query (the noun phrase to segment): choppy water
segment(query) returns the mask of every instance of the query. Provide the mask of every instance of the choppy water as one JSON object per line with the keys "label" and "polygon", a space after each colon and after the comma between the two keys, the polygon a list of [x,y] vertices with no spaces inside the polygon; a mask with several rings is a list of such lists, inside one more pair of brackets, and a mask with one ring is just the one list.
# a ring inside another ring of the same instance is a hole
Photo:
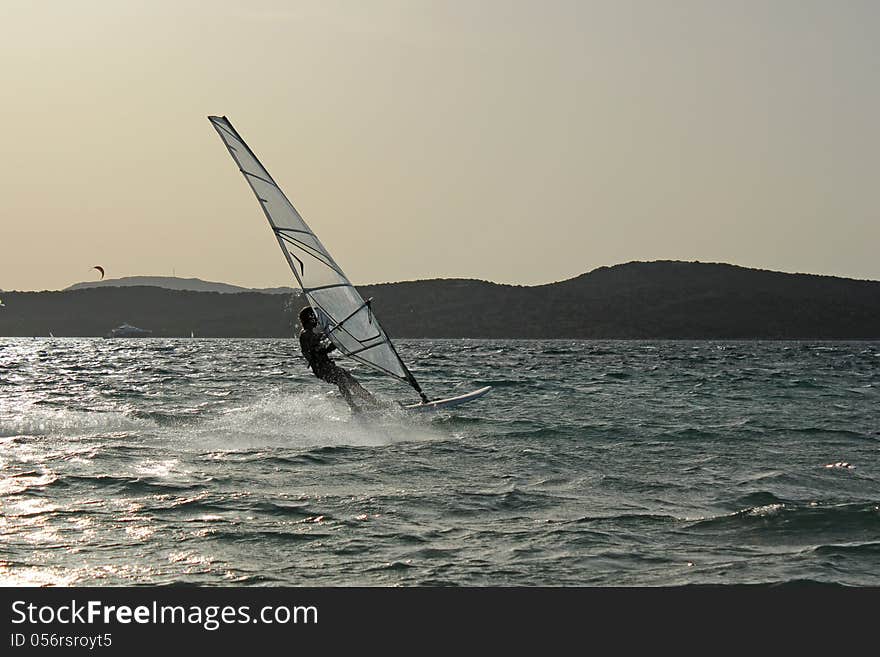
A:
{"label": "choppy water", "polygon": [[[352,419],[337,393],[308,374],[292,340],[198,340],[7,339],[0,339],[0,584],[114,585],[188,583],[208,585],[659,585],[813,581],[880,586],[880,343],[544,341],[399,341],[398,348],[429,395],[441,396],[493,384],[490,396],[447,414],[429,417],[392,414],[371,424]],[[404,386],[358,369],[362,382],[389,398],[415,401]]]}

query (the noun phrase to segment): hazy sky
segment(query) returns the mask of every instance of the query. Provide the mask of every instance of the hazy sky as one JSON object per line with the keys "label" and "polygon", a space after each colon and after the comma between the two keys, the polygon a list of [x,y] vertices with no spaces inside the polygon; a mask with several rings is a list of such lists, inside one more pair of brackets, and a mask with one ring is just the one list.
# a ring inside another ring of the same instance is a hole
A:
{"label": "hazy sky", "polygon": [[621,0],[314,1],[2,0],[0,10],[0,85],[4,156],[0,161],[0,290],[58,289],[97,276],[92,265],[104,265],[108,277],[173,274],[257,287],[294,284],[262,211],[205,115],[227,115],[355,284],[442,277],[464,277],[527,285],[566,279],[602,265],[657,259],[718,261],[762,268],[880,279],[880,184],[880,2]]}

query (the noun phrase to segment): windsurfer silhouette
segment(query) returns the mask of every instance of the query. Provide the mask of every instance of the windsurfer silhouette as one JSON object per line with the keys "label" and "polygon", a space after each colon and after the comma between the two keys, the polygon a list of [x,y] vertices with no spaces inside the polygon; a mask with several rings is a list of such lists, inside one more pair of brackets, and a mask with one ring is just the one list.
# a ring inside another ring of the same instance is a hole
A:
{"label": "windsurfer silhouette", "polygon": [[375,407],[379,406],[377,400],[365,389],[358,382],[348,371],[338,366],[333,360],[329,358],[328,353],[336,349],[335,345],[328,340],[319,326],[314,311],[310,306],[306,306],[299,312],[299,318],[302,329],[299,335],[299,339],[302,352],[316,377],[324,381],[337,385],[343,397],[355,413],[362,410],[355,401]]}

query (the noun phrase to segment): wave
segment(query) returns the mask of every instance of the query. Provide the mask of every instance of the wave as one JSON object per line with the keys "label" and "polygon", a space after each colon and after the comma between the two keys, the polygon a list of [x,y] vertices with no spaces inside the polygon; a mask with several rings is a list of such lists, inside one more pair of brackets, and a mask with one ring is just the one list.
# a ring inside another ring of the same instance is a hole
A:
{"label": "wave", "polygon": [[37,490],[50,486],[58,480],[58,475],[53,472],[28,471],[13,474],[4,478],[0,478],[0,496],[10,496],[19,494],[30,491]]}
{"label": "wave", "polygon": [[192,483],[175,482],[153,478],[130,477],[107,475],[81,475],[69,474],[55,478],[47,487],[54,488],[85,487],[94,490],[106,490],[124,494],[151,494],[197,490],[205,488],[205,484],[196,482]]}
{"label": "wave", "polygon": [[[530,429],[522,429],[506,432],[503,435],[505,439],[516,439],[528,442],[559,438],[581,438],[595,429],[589,426],[581,427],[574,427],[561,424],[554,426],[541,426]],[[599,428],[598,432],[610,433]]]}
{"label": "wave", "polygon": [[175,380],[185,374],[185,371],[181,369],[157,366],[151,366],[149,365],[144,367],[139,371],[149,374],[151,380],[155,381],[156,379],[155,375],[160,375],[160,380]]}
{"label": "wave", "polygon": [[810,436],[814,435],[825,436],[838,436],[846,438],[854,438],[860,440],[876,440],[876,437],[858,431],[841,428],[815,427],[808,426],[806,427],[793,427],[790,429],[778,429],[775,431],[784,431],[788,433],[793,433],[802,434]]}
{"label": "wave", "polygon": [[563,498],[545,493],[529,492],[515,487],[510,490],[499,492],[482,492],[460,491],[456,493],[454,498],[448,503],[456,513],[472,514],[497,511],[526,511],[556,507]]}
{"label": "wave", "polygon": [[329,458],[320,452],[327,450],[331,454],[335,451],[334,448],[318,448],[318,449],[292,456],[263,455],[245,460],[249,462],[263,463],[271,465],[287,466],[312,465],[325,465],[333,463],[335,459]]}
{"label": "wave", "polygon": [[[705,428],[691,427],[682,427],[676,429],[662,432],[653,436],[654,439],[661,440],[671,440],[676,441],[680,440],[711,441],[715,441],[724,438],[718,433]],[[733,439],[740,441],[745,438],[742,434],[737,433]]]}
{"label": "wave", "polygon": [[773,505],[786,504],[787,501],[778,497],[772,493],[767,491],[756,491],[745,495],[739,498],[732,503],[732,507],[741,509],[758,508],[767,507]]}
{"label": "wave", "polygon": [[524,382],[522,380],[512,379],[482,379],[478,381],[475,381],[475,385],[484,386],[491,386],[494,388],[498,388],[522,386]]}
{"label": "wave", "polygon": [[[560,348],[558,347],[554,348],[550,347],[552,348],[547,348],[541,351],[540,354],[545,355],[562,355],[583,354],[582,350],[574,348]],[[588,353],[591,355],[597,352],[592,351]]]}
{"label": "wave", "polygon": [[146,348],[147,347],[146,351],[163,353],[172,352],[176,351],[178,347],[174,344],[165,344],[145,343]]}
{"label": "wave", "polygon": [[264,501],[254,503],[248,507],[250,510],[257,511],[280,517],[292,517],[307,520],[312,520],[319,517],[325,520],[332,519],[330,515],[316,511],[304,503],[295,503],[273,502]]}
{"label": "wave", "polygon": [[[285,584],[287,580],[269,576],[264,574],[253,574],[251,575],[242,575],[233,577],[230,582],[236,586],[257,585],[274,585]],[[177,583],[172,583],[169,585],[192,586],[192,582],[183,580]]]}
{"label": "wave", "polygon": [[203,534],[207,538],[231,542],[288,543],[305,543],[317,540],[331,538],[333,534],[326,532],[315,532],[311,531],[289,532],[266,530],[245,530],[238,532],[223,530],[208,530]]}
{"label": "wave", "polygon": [[607,524],[625,526],[633,524],[640,525],[648,524],[652,525],[656,524],[667,525],[671,523],[681,523],[680,519],[670,515],[647,513],[624,513],[620,514],[603,516],[585,516],[572,521],[564,521],[568,524]]}
{"label": "wave", "polygon": [[877,532],[880,528],[880,503],[851,503],[827,505],[815,503],[805,505],[775,501],[770,503],[750,507],[725,515],[700,520],[689,524],[690,529],[726,532],[755,531],[762,533],[778,534],[784,539],[799,534],[821,534],[826,533],[841,534],[865,531]]}
{"label": "wave", "polygon": [[842,544],[831,544],[818,546],[812,549],[816,554],[824,556],[862,557],[862,556],[875,558],[880,557],[880,542],[869,541],[871,542],[861,542]]}
{"label": "wave", "polygon": [[420,363],[426,362],[439,361],[445,361],[456,360],[448,355],[440,353],[427,353],[429,354],[419,355],[418,357]]}
{"label": "wave", "polygon": [[786,387],[792,388],[809,389],[826,389],[828,386],[811,379],[794,379],[786,382]]}
{"label": "wave", "polygon": [[155,514],[179,514],[183,512],[219,512],[242,509],[234,503],[234,498],[213,498],[204,492],[193,497],[154,500],[145,505],[144,510]]}
{"label": "wave", "polygon": [[[282,519],[286,521],[293,520],[298,523],[313,523],[333,520],[333,514],[316,510],[305,503],[256,500],[246,493],[219,495],[204,491],[196,495],[187,497],[155,499],[147,501],[144,506],[144,512],[166,515],[171,514],[175,519],[208,522],[230,522],[237,525],[240,514],[259,514],[260,519],[273,518]],[[193,514],[207,514],[201,517],[193,518]]]}

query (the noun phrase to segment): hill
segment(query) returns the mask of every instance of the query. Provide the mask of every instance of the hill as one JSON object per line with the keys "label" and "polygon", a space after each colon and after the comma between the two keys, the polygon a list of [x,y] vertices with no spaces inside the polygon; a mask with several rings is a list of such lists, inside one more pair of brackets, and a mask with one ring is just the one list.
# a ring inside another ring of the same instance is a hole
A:
{"label": "hill", "polygon": [[[466,279],[440,279],[358,286],[364,298],[374,297],[373,308],[388,333],[395,337],[471,338],[766,339],[880,339],[880,282],[751,269],[725,264],[660,261],[631,263],[601,268],[566,281],[537,286],[513,286]],[[302,301],[289,294],[194,292],[141,286],[92,288],[53,292],[5,292],[0,310],[0,335],[103,335],[123,321],[152,331],[155,336],[189,336],[192,330],[199,337],[288,337],[295,333],[295,318]]]}
{"label": "hill", "polygon": [[252,289],[225,283],[206,281],[196,278],[187,278],[152,276],[133,276],[98,281],[82,282],[71,285],[65,290],[75,290],[92,288],[145,286],[176,290],[182,290],[202,292],[232,293],[257,292],[272,294],[284,294],[299,293],[298,288],[284,287]]}
{"label": "hill", "polygon": [[173,290],[156,287],[110,287],[48,292],[6,292],[4,299],[5,307],[0,309],[0,336],[47,336],[50,332],[57,336],[104,336],[113,328],[125,323],[151,331],[154,337],[188,337],[193,333],[200,337],[270,337],[290,335],[294,315],[291,295],[268,294],[251,292],[235,294]]}
{"label": "hill", "polygon": [[880,282],[752,269],[725,264],[659,261],[637,262],[601,268],[566,281],[531,287],[497,285],[480,281],[447,279],[362,287],[363,294],[381,300],[381,316],[390,334],[435,337],[676,339],[720,338],[725,339],[825,339],[880,338]]}

